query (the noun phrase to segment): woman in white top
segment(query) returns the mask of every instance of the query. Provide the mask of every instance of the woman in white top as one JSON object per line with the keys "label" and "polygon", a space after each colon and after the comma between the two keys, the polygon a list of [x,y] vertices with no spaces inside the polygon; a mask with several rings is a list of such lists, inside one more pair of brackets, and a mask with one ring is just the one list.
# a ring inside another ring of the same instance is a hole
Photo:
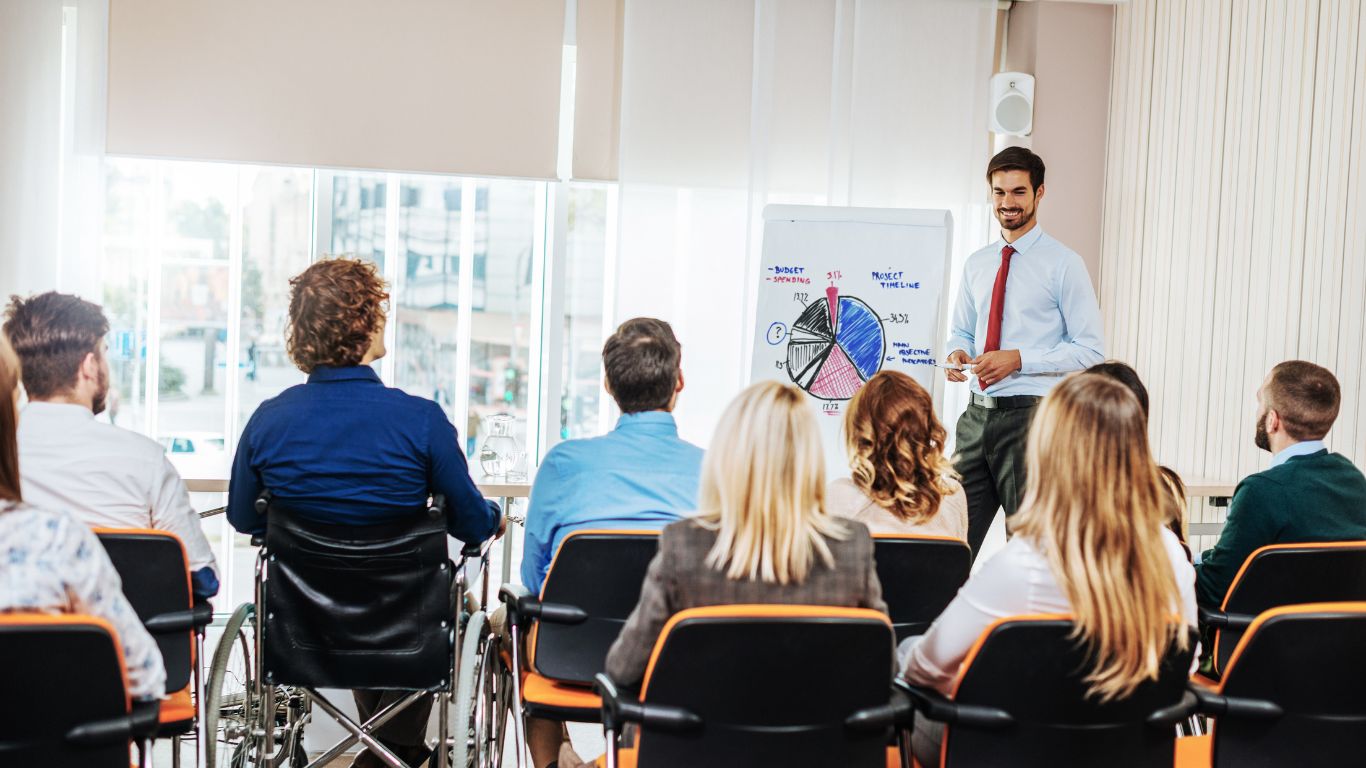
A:
{"label": "woman in white top", "polygon": [[857,520],[867,526],[871,533],[891,533],[935,535],[966,539],[968,528],[967,499],[943,452],[946,432],[935,416],[931,395],[912,378],[898,371],[882,371],[871,378],[849,402],[844,428],[852,478],[833,481],[827,489],[826,509],[830,514]]}
{"label": "woman in white top", "polygon": [[[1087,678],[1092,696],[1101,701],[1124,697],[1144,681],[1156,679],[1161,660],[1172,646],[1185,647],[1188,629],[1171,620],[1178,612],[1186,625],[1195,626],[1194,572],[1176,536],[1167,528],[1168,494],[1149,451],[1144,414],[1136,397],[1122,384],[1095,374],[1079,374],[1064,381],[1043,401],[1030,430],[1027,449],[1028,484],[1022,507],[1012,521],[1014,535],[1005,548],[972,577],[924,636],[907,638],[898,654],[907,679],[950,694],[966,654],[982,632],[997,619],[1019,614],[1070,613],[1075,617],[1081,639],[1091,646],[1096,663]],[[912,747],[922,765],[937,760],[942,729],[918,719]]]}
{"label": "woman in white top", "polygon": [[[38,510],[21,503],[16,434],[19,363],[7,340],[0,334],[0,612],[81,613],[107,620],[114,628],[122,645],[131,696],[136,699],[160,699],[164,693],[165,675],[161,653],[122,593],[121,582],[102,546],[88,528],[65,514]],[[80,663],[79,659],[66,659],[63,663]],[[12,665],[27,660],[5,660]]]}

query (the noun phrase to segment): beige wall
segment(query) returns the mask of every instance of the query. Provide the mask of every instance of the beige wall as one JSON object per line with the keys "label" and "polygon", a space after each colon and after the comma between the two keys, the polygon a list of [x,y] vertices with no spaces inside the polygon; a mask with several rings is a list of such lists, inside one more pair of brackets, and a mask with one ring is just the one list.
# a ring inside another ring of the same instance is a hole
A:
{"label": "beige wall", "polygon": [[1049,233],[1079,253],[1085,259],[1093,284],[1099,285],[1101,237],[1114,8],[1106,5],[1044,1],[1038,2],[1016,2],[1010,12],[1005,70],[1032,73],[1036,78],[1033,135],[1013,142],[1028,146],[1042,157],[1047,165],[1046,196],[1039,218]]}

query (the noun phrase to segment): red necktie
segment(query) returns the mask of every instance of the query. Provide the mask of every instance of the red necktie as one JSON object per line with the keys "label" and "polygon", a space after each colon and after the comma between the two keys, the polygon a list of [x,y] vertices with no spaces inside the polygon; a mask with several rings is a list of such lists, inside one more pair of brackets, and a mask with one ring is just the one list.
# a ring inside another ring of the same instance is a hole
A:
{"label": "red necktie", "polygon": [[1012,245],[1006,244],[1001,251],[1001,262],[993,287],[984,352],[991,352],[1000,350],[1001,329],[1004,306],[1006,285],[1008,277],[1011,256],[1016,252]]}

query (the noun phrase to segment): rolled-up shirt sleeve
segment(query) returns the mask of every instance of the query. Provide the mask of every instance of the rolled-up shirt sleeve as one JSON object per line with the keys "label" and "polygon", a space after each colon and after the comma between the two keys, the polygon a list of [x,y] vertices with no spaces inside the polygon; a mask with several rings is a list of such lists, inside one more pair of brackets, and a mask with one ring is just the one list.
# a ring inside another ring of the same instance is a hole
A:
{"label": "rolled-up shirt sleeve", "polygon": [[1062,316],[1064,327],[1062,339],[1049,348],[1020,348],[1021,373],[1030,374],[1064,373],[1083,370],[1104,360],[1103,326],[1094,290],[1084,264],[1076,254],[1069,254],[1068,261],[1060,271],[1058,290],[1058,306]]}
{"label": "rolled-up shirt sleeve", "polygon": [[195,592],[202,597],[210,597],[217,593],[219,583],[214,556],[210,545],[202,529],[199,516],[191,504],[187,489],[180,475],[168,459],[163,457],[153,486],[152,517],[153,527],[175,534],[185,547],[190,569],[195,575]]}

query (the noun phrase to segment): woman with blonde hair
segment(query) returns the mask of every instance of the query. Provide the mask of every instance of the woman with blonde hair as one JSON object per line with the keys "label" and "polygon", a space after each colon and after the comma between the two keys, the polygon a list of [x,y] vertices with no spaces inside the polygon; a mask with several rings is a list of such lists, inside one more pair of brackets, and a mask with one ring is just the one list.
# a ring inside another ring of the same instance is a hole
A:
{"label": "woman with blonde hair", "polygon": [[[906,678],[950,694],[969,649],[991,622],[1016,614],[1065,613],[1074,615],[1077,637],[1089,647],[1094,662],[1086,677],[1090,696],[1101,702],[1127,697],[1144,681],[1155,680],[1167,651],[1189,642],[1185,625],[1195,626],[1194,572],[1176,536],[1167,527],[1168,493],[1149,451],[1145,415],[1136,397],[1122,384],[1097,374],[1079,374],[1064,381],[1045,398],[1032,424],[1027,445],[1027,487],[1021,510],[1012,521],[1015,536],[972,577],[924,636],[906,639],[899,654]],[[912,747],[923,765],[937,758],[941,729],[918,719]]]}
{"label": "woman with blonde hair", "polygon": [[827,489],[829,514],[861,521],[874,533],[899,533],[948,536],[966,540],[968,529],[968,509],[965,495],[944,452],[945,430],[935,415],[931,395],[911,377],[898,371],[882,371],[871,378],[848,403],[844,428],[852,478],[833,481]]}
{"label": "woman with blonde hair", "polygon": [[824,512],[824,466],[817,419],[800,389],[772,381],[751,385],[729,405],[704,460],[697,516],[668,525],[661,534],[658,553],[650,564],[639,602],[607,655],[606,670],[621,685],[641,683],[654,643],[672,614],[693,607],[729,604],[809,604],[886,610],[873,562],[872,542],[866,527],[859,522],[831,517]]}

